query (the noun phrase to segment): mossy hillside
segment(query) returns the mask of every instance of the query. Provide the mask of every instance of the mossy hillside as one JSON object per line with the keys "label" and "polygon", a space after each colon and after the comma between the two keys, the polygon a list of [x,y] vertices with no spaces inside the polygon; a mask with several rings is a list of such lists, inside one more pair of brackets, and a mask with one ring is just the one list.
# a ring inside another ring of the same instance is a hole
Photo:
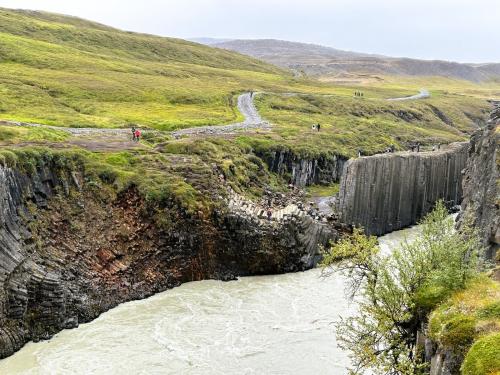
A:
{"label": "mossy hillside", "polygon": [[379,78],[360,85],[371,89],[376,88],[387,90],[400,90],[401,96],[405,96],[404,90],[411,90],[415,93],[424,88],[430,91],[433,97],[452,94],[459,94],[463,96],[472,97],[480,99],[489,99],[500,98],[500,85],[498,81],[488,81],[478,84],[470,81],[453,78],[448,78],[436,76],[404,76],[400,75],[394,76],[384,76],[377,76]]}
{"label": "mossy hillside", "polygon": [[[414,86],[394,83],[370,87],[341,86],[305,79],[294,78],[290,73],[260,61],[232,52],[211,48],[182,40],[125,32],[80,19],[40,12],[3,10],[0,15],[0,118],[65,126],[121,127],[131,122],[162,130],[170,130],[192,126],[222,124],[242,120],[235,108],[237,94],[249,90],[282,93],[293,92],[315,94],[329,94],[349,98],[355,90],[363,89],[366,98],[381,99],[414,94]],[[299,105],[297,109],[269,113],[270,120],[276,120],[280,124],[290,122],[290,128],[283,129],[281,136],[295,141],[298,127],[316,120],[329,123],[331,115],[326,112],[322,118],[317,112],[303,112]],[[449,89],[466,97],[473,96],[486,90],[483,86],[462,86],[454,81],[452,85],[440,84],[441,90]],[[389,142],[379,135],[378,141]],[[330,140],[343,142],[332,136]]]}
{"label": "mossy hillside", "polygon": [[[447,143],[467,140],[467,135],[474,127],[472,118],[482,118],[489,109],[489,105],[482,99],[450,95],[425,100],[406,102],[389,102],[384,99],[366,97],[362,99],[344,95],[305,95],[295,96],[271,95],[259,95],[257,99],[257,106],[263,117],[276,125],[272,135],[267,136],[267,143],[279,143],[295,150],[299,154],[314,154],[330,152],[347,156],[355,156],[359,148],[368,154],[380,152],[391,145],[395,145],[397,149],[406,149],[408,142],[420,141],[424,145],[430,146],[439,143]],[[321,131],[317,132],[311,129],[312,124],[321,123]],[[254,141],[261,144],[266,141]]]}
{"label": "mossy hillside", "polygon": [[40,127],[30,127],[8,126],[2,126],[0,129],[0,143],[5,145],[12,144],[16,144],[22,142],[31,142],[35,143],[38,142],[42,143],[49,142],[63,142],[68,140],[70,136],[67,132],[59,130]]}
{"label": "mossy hillside", "polygon": [[2,118],[56,125],[113,127],[133,122],[164,129],[201,125],[218,124],[238,120],[240,116],[235,112],[233,98],[235,93],[255,87],[274,87],[293,82],[291,75],[273,66],[232,52],[215,49],[181,40],[124,32],[74,18],[35,12],[0,10],[0,114]]}
{"label": "mossy hillside", "polygon": [[[493,372],[486,371],[474,372],[472,368],[491,368],[486,364],[495,359],[490,358],[488,352],[498,352],[500,348],[498,337],[500,330],[500,283],[483,276],[470,284],[466,289],[455,294],[435,309],[432,313],[429,320],[429,336],[443,347],[451,350],[460,355],[465,355],[466,360],[462,369],[462,374],[473,375],[492,374]],[[495,347],[484,348],[484,342],[495,343]],[[495,371],[500,371],[500,367],[496,367]]]}
{"label": "mossy hillside", "polygon": [[229,185],[237,192],[252,198],[259,198],[265,189],[282,190],[286,187],[279,177],[269,173],[262,160],[254,156],[249,148],[242,148],[229,141],[221,139],[186,139],[173,142],[166,142],[154,150],[144,149],[115,152],[91,152],[80,149],[55,150],[41,147],[23,147],[0,150],[0,164],[28,173],[32,173],[41,166],[48,165],[60,170],[83,170],[88,185],[100,189],[110,189],[117,194],[135,186],[143,198],[152,208],[175,205],[191,213],[200,212],[206,215],[222,203],[221,199],[227,192],[224,185]]}

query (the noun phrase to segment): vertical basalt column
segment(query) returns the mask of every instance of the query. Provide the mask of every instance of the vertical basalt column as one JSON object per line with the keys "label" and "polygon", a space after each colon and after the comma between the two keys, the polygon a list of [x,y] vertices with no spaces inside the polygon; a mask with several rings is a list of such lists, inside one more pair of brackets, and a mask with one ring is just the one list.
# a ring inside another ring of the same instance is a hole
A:
{"label": "vertical basalt column", "polygon": [[436,202],[441,199],[450,205],[459,204],[462,196],[461,173],[466,164],[467,158],[467,143],[455,143],[441,151],[435,152],[384,154],[350,160],[346,163],[341,181],[338,205],[338,211],[343,222],[349,224],[363,227],[368,234],[380,235],[409,226],[414,224],[432,209]]}

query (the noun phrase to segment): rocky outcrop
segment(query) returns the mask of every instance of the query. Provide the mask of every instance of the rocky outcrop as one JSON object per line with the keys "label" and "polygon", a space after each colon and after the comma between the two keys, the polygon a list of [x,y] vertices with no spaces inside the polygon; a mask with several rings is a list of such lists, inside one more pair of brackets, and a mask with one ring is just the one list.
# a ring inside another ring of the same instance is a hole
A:
{"label": "rocky outcrop", "polygon": [[[472,135],[468,148],[468,159],[463,175],[463,194],[462,209],[457,224],[458,230],[465,225],[472,225],[480,231],[487,252],[484,256],[488,259],[492,259],[500,244],[499,222],[500,224],[498,183],[499,177],[499,167],[497,159],[497,150],[498,136],[497,129],[500,124],[500,108],[492,112],[490,120],[485,127],[478,130]],[[444,347],[427,338],[425,342],[425,358],[430,364],[430,375],[458,375],[463,362],[465,353],[452,347]]]}
{"label": "rocky outcrop", "polygon": [[[232,192],[229,206],[232,218],[236,218],[236,222],[242,223],[245,228],[260,228],[259,231],[271,233],[277,238],[281,237],[280,241],[290,246],[300,248],[303,255],[301,260],[304,268],[312,268],[321,260],[321,248],[326,246],[330,241],[338,239],[338,232],[346,229],[339,227],[335,228],[333,224],[324,217],[316,216],[317,212],[309,211],[304,208],[302,204],[290,204],[284,207],[273,209],[267,209]],[[228,234],[235,233],[240,236],[241,231],[234,228],[228,228]],[[237,237],[233,240],[237,241]]]}
{"label": "rocky outcrop", "polygon": [[46,327],[47,332],[53,332],[54,325],[64,327],[63,317],[62,290],[53,274],[42,266],[35,263],[30,259],[30,255],[36,253],[36,244],[29,230],[25,225],[25,219],[29,219],[31,215],[25,200],[44,208],[47,204],[47,198],[52,195],[56,186],[63,186],[59,183],[59,179],[49,168],[41,168],[29,178],[26,174],[17,173],[10,169],[0,167],[0,323],[0,358],[20,348],[26,340],[26,333],[18,327],[19,320],[29,311],[31,320],[35,311],[29,308],[37,305],[37,314]]}
{"label": "rocky outcrop", "polygon": [[363,227],[368,234],[380,235],[412,225],[432,209],[436,201],[442,199],[450,205],[460,204],[462,195],[461,173],[466,164],[467,156],[467,143],[455,143],[433,152],[384,154],[353,159],[346,163],[341,182],[337,210],[343,223]]}
{"label": "rocky outcrop", "polygon": [[237,208],[241,201],[226,202],[221,197],[221,203],[208,217],[202,213],[188,213],[171,203],[163,207],[149,207],[133,187],[115,196],[112,188],[85,181],[84,173],[61,170],[50,164],[40,166],[30,174],[0,166],[0,358],[10,355],[24,345],[27,341],[44,339],[65,328],[71,328],[95,318],[101,313],[125,301],[142,298],[189,281],[213,278],[229,280],[238,276],[290,272],[310,268],[318,259],[319,245],[326,245],[337,233],[325,223],[317,223],[314,219],[289,209],[277,210],[272,220],[264,220],[261,214],[256,215]]}
{"label": "rocky outcrop", "polygon": [[280,150],[261,154],[257,153],[267,164],[270,171],[288,177],[290,183],[298,187],[302,187],[315,184],[319,184],[326,185],[340,181],[344,165],[348,159],[341,156],[335,155],[327,155],[316,157],[300,157],[289,150]]}
{"label": "rocky outcrop", "polygon": [[500,125],[500,109],[496,109],[492,114],[487,126],[475,132],[471,138],[468,153],[468,162],[464,174],[463,183],[464,189],[462,207],[462,212],[459,219],[459,227],[467,222],[473,225],[481,231],[484,245],[487,249],[486,258],[492,260],[500,245],[500,222],[499,207],[500,199],[498,186],[499,176],[499,168],[497,150],[499,136],[497,130]]}

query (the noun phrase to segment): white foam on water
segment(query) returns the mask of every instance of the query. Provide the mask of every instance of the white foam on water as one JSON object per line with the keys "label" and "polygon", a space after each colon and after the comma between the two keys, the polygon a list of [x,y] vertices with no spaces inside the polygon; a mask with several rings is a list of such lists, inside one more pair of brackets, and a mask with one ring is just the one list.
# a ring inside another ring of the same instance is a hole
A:
{"label": "white foam on water", "polygon": [[[0,374],[17,375],[67,375],[186,374],[190,375],[223,374],[272,374],[281,375],[290,374],[317,375],[326,374],[345,375],[349,364],[348,353],[338,348],[335,338],[334,323],[341,317],[356,313],[356,306],[344,296],[345,279],[336,274],[323,279],[320,269],[307,272],[274,276],[246,277],[233,282],[205,281],[188,283],[145,300],[126,303],[102,315],[97,319],[76,329],[63,331],[47,342],[31,343],[14,355],[0,362]],[[388,251],[407,234],[418,235],[418,227],[407,231],[400,231],[381,238],[383,251]]]}

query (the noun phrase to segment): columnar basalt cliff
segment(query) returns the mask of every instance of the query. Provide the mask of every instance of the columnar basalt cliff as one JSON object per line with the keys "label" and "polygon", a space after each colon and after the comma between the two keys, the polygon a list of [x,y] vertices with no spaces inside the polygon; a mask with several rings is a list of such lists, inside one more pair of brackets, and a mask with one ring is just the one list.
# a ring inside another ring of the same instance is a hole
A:
{"label": "columnar basalt cliff", "polygon": [[30,174],[0,166],[0,358],[10,355],[31,340],[45,339],[62,329],[74,327],[125,301],[142,298],[178,285],[183,282],[211,278],[229,280],[241,275],[249,275],[290,272],[310,268],[317,261],[318,245],[325,245],[336,236],[335,230],[326,223],[319,223],[295,210],[285,209],[273,214],[272,220],[264,220],[261,214],[249,215],[236,207],[233,198],[207,217],[200,214],[190,214],[173,205],[161,208],[162,221],[155,218],[138,192],[132,187],[117,195],[111,189],[86,182],[83,172],[58,169],[46,163]]}
{"label": "columnar basalt cliff", "polygon": [[266,163],[271,171],[283,176],[288,175],[290,180],[289,182],[295,186],[299,187],[303,187],[315,184],[321,184],[325,185],[340,181],[344,165],[348,159],[337,155],[313,157],[300,157],[291,151],[287,150],[280,151],[275,151],[264,154],[258,154]]}
{"label": "columnar basalt cliff", "polygon": [[337,209],[342,222],[353,225],[363,227],[368,234],[380,235],[409,226],[415,223],[427,213],[431,211],[436,201],[442,199],[450,205],[460,204],[462,195],[461,173],[466,164],[467,156],[467,143],[456,143],[445,147],[441,150],[432,152],[384,154],[353,159],[346,163],[340,185],[340,190]]}
{"label": "columnar basalt cliff", "polygon": [[[471,138],[468,150],[468,159],[463,178],[463,196],[462,209],[458,222],[458,231],[465,224],[474,226],[480,231],[486,250],[485,258],[492,260],[500,245],[500,235],[499,230],[500,218],[499,205],[500,199],[498,186],[499,176],[499,166],[497,158],[498,136],[497,129],[500,124],[500,108],[497,108],[492,114],[487,126],[476,131]],[[426,339],[425,350],[426,358],[431,364],[430,375],[458,375],[466,353],[456,348],[450,347],[444,347]]]}
{"label": "columnar basalt cliff", "polygon": [[464,192],[464,198],[462,204],[462,213],[459,220],[459,227],[465,222],[469,222],[481,231],[484,244],[487,249],[486,258],[492,259],[500,246],[500,222],[499,207],[500,199],[498,186],[499,176],[499,167],[497,151],[499,136],[497,130],[500,125],[500,108],[497,108],[492,114],[487,126],[475,132],[471,138],[468,154],[468,161],[463,180]]}

